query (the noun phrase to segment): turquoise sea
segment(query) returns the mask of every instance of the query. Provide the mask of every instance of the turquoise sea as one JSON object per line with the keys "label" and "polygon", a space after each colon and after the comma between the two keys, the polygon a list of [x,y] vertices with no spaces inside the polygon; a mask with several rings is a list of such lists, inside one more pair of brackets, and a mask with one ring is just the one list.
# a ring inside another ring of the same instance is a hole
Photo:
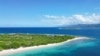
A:
{"label": "turquoise sea", "polygon": [[15,53],[11,55],[7,55],[10,56],[100,56],[100,29],[66,29],[52,28],[0,28],[0,33],[25,33],[40,34],[64,34],[69,35],[82,36],[86,37],[91,38],[90,40],[88,39],[89,40],[83,39],[74,41],[67,43],[62,44],[62,45],[51,47],[42,48],[24,51],[23,52]]}

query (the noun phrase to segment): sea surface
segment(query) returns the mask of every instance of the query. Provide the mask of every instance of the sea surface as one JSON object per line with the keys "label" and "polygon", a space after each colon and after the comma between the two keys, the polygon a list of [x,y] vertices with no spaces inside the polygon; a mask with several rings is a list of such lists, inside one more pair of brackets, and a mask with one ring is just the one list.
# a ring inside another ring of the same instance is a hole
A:
{"label": "sea surface", "polygon": [[62,34],[71,35],[78,36],[82,36],[90,38],[90,40],[83,40],[85,39],[81,40],[74,41],[67,43],[57,46],[53,47],[41,48],[33,50],[28,50],[23,52],[17,53],[10,55],[7,56],[100,56],[100,29],[67,29],[53,28],[26,28],[28,27],[24,28],[15,28],[11,27],[13,28],[0,28],[0,33],[25,33],[40,34]]}

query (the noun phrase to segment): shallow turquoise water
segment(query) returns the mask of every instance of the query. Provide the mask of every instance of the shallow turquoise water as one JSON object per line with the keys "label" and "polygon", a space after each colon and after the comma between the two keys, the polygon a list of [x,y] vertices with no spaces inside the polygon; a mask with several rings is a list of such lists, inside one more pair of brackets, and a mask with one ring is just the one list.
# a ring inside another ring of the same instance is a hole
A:
{"label": "shallow turquoise water", "polygon": [[85,36],[90,38],[94,38],[94,40],[78,40],[73,42],[67,43],[54,47],[50,47],[39,49],[34,50],[30,50],[14,54],[10,55],[6,55],[9,56],[100,56],[100,29],[65,29],[51,28],[0,28],[0,33],[26,33],[41,34],[65,34],[79,36]]}
{"label": "shallow turquoise water", "polygon": [[74,50],[75,51],[82,48],[87,48],[85,47],[90,48],[91,48],[97,45],[96,44],[94,41],[95,40],[78,40],[76,41],[75,41],[67,43],[57,46],[44,48],[35,49],[34,51],[34,49],[32,50],[25,51],[23,52],[10,55],[8,56],[68,56],[72,55],[73,52],[74,54]]}

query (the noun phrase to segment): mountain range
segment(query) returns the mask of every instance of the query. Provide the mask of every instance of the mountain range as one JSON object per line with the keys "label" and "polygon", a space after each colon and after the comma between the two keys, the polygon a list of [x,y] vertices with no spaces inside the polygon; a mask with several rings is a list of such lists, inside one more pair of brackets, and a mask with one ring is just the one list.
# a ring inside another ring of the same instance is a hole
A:
{"label": "mountain range", "polygon": [[62,28],[71,29],[88,29],[86,28],[91,29],[100,29],[100,24],[79,24],[75,25],[71,25],[65,26],[67,25],[62,26]]}

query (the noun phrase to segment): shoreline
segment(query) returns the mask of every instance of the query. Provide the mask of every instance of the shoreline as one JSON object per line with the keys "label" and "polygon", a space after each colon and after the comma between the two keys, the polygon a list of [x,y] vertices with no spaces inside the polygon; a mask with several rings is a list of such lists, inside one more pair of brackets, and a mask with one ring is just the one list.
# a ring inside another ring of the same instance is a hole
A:
{"label": "shoreline", "polygon": [[4,50],[0,51],[0,56],[6,56],[12,54],[21,52],[29,50],[33,50],[32,49],[34,50],[35,49],[48,47],[58,46],[62,44],[71,42],[72,41],[84,39],[91,39],[87,37],[75,37],[75,38],[67,40],[63,42],[57,43],[53,43],[45,45],[34,46],[26,47],[21,47],[16,49],[12,49]]}

